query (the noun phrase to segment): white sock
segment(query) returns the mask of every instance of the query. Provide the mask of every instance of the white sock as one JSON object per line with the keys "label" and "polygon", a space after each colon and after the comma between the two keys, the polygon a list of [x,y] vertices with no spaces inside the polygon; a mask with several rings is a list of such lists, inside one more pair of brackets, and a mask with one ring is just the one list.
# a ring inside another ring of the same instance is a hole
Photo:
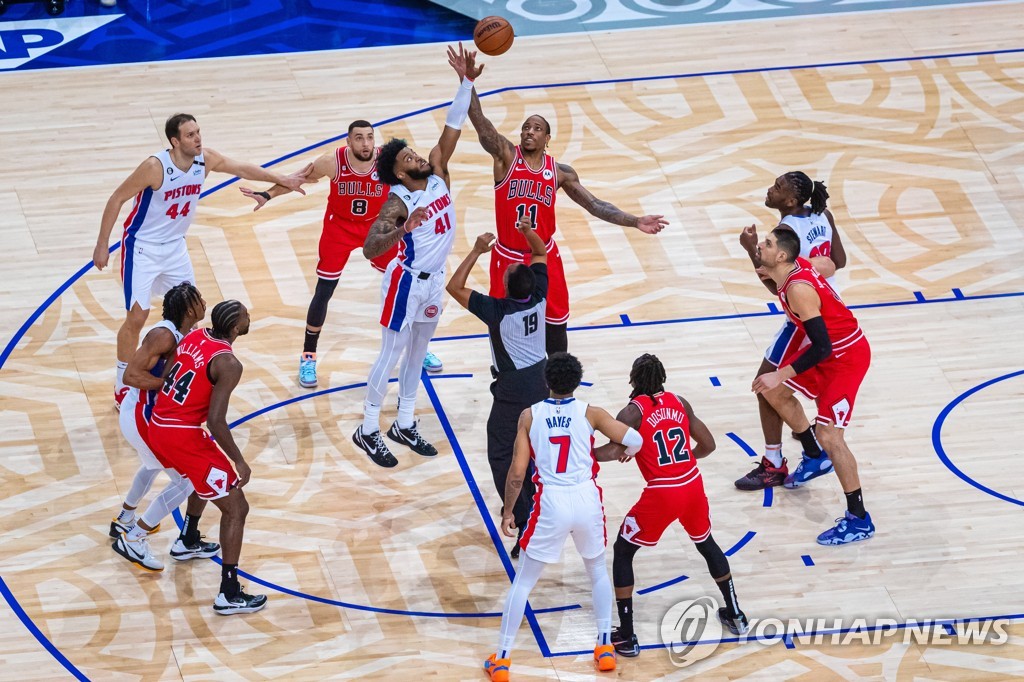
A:
{"label": "white sock", "polygon": [[135,509],[125,509],[123,506],[116,518],[117,521],[123,525],[127,526],[135,521]]}
{"label": "white sock", "polygon": [[415,400],[399,400],[397,421],[399,428],[404,429],[412,428],[415,424],[414,412],[415,408]]}
{"label": "white sock", "polygon": [[130,527],[125,533],[126,536],[129,541],[134,541],[144,537],[149,533],[138,525],[139,524],[133,522]]}
{"label": "white sock", "polygon": [[614,600],[614,593],[606,564],[605,554],[603,551],[599,556],[583,560],[592,584],[593,605],[597,629],[597,645],[609,644]]}
{"label": "white sock", "polygon": [[116,367],[116,389],[118,390],[124,387],[123,378],[124,373],[127,367],[127,363],[125,362],[118,361]]}
{"label": "white sock", "polygon": [[782,450],[782,444],[765,444],[765,458],[771,462],[772,466],[776,468],[781,467],[783,459]]}
{"label": "white sock", "polygon": [[368,436],[380,430],[379,419],[381,409],[381,405],[372,403],[368,401],[364,401],[364,412],[362,430],[363,435]]}

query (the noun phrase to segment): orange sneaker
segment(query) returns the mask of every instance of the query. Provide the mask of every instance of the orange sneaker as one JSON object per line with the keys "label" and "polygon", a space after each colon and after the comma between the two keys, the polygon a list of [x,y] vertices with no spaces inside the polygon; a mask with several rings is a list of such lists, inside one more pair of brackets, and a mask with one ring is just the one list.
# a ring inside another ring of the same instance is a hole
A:
{"label": "orange sneaker", "polygon": [[609,644],[607,645],[599,645],[595,647],[594,654],[595,661],[599,670],[604,671],[612,671],[616,669],[616,659],[613,645]]}
{"label": "orange sneaker", "polygon": [[483,662],[484,669],[489,675],[492,682],[509,682],[509,669],[511,663],[510,658],[500,659],[496,658],[496,654],[492,654],[488,659]]}

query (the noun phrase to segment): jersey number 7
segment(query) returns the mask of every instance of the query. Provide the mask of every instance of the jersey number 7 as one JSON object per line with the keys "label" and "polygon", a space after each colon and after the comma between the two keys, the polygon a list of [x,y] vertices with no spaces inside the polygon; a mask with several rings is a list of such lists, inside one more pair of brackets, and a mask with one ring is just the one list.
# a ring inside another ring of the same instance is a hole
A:
{"label": "jersey number 7", "polygon": [[570,451],[571,441],[570,436],[564,435],[562,436],[553,436],[549,438],[549,442],[559,448],[556,466],[556,473],[565,473],[567,469],[568,457]]}

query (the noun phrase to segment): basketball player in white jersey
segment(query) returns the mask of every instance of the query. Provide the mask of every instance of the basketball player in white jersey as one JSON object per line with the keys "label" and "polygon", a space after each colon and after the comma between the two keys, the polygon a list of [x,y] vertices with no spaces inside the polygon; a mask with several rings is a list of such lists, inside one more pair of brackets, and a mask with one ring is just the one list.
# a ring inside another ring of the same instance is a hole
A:
{"label": "basketball player in white jersey", "polygon": [[94,265],[101,270],[108,265],[110,250],[108,241],[119,213],[125,202],[134,197],[132,208],[125,222],[121,243],[121,271],[127,316],[118,332],[115,404],[119,408],[127,389],[122,382],[125,366],[139,342],[139,335],[148,318],[151,296],[160,296],[172,286],[184,281],[194,282],[194,274],[184,238],[195,215],[204,180],[210,171],[221,172],[247,179],[276,183],[300,192],[310,167],[290,176],[282,176],[253,164],[236,161],[203,147],[199,126],[193,116],[181,113],[170,116],[164,130],[171,147],[149,157],[115,190],[106,203],[93,256]]}
{"label": "basketball player in white jersey", "polygon": [[[829,195],[823,183],[811,180],[804,172],[794,171],[779,176],[766,194],[765,205],[780,212],[780,227],[791,229],[800,238],[800,256],[809,260],[834,288],[833,274],[845,266],[847,259],[833,216],[826,206]],[[797,487],[810,479],[831,472],[831,461],[822,452],[812,429],[794,435],[803,445],[804,458],[791,475],[782,454],[783,420],[763,396],[757,394],[759,413],[765,444],[765,454],[757,466],[749,473],[734,483],[740,490],[756,490],[781,485]],[[809,343],[806,337],[785,317],[782,325],[766,351],[756,376],[774,371],[789,352]],[[778,289],[770,277],[766,278],[757,255],[757,238],[756,225],[744,229],[740,236],[740,241],[758,272],[765,287],[775,295]]]}
{"label": "basketball player in white jersey", "polygon": [[[159,529],[162,519],[189,497],[185,527],[170,550],[171,557],[180,561],[213,556],[221,549],[218,544],[201,542],[197,523],[207,502],[192,494],[194,490],[188,480],[172,469],[166,469],[158,462],[148,443],[148,427],[157,392],[163,387],[165,373],[178,345],[185,334],[205,317],[206,302],[192,283],[184,282],[168,289],[163,300],[163,319],[146,334],[140,347],[128,362],[124,378],[130,389],[123,401],[119,419],[122,433],[137,452],[141,461],[118,515],[112,520],[109,535],[114,539],[113,548],[115,552],[146,570],[161,571],[164,565],[153,556],[147,541],[148,536]],[[171,480],[140,517],[135,514],[137,507],[161,471],[165,471]]]}
{"label": "basketball player in white jersey", "polygon": [[590,577],[598,632],[594,656],[597,667],[603,671],[615,670],[616,660],[610,637],[613,599],[613,590],[605,562],[606,534],[602,492],[595,481],[599,468],[594,452],[594,433],[598,430],[612,441],[624,445],[626,458],[632,457],[643,445],[643,439],[636,430],[618,421],[604,410],[576,399],[573,395],[582,378],[582,367],[574,355],[558,352],[549,358],[544,371],[551,397],[523,411],[520,419],[513,460],[506,480],[505,503],[501,527],[506,537],[515,537],[514,506],[520,492],[529,462],[533,460],[536,489],[530,516],[520,542],[521,554],[517,572],[504,606],[498,648],[483,664],[494,682],[508,682],[511,651],[529,596],[545,565],[559,562],[566,538],[571,535]]}
{"label": "basketball player in white jersey", "polygon": [[467,116],[473,82],[484,67],[475,65],[475,52],[465,51],[460,43],[458,52],[448,46],[448,60],[460,79],[459,89],[448,111],[444,128],[437,143],[426,160],[410,148],[404,140],[392,139],[381,148],[377,158],[379,178],[391,185],[391,192],[369,232],[363,247],[363,255],[368,259],[376,258],[398,244],[398,255],[387,267],[382,280],[382,348],[370,371],[362,423],[352,435],[353,442],[381,467],[394,467],[398,463],[381,436],[379,417],[391,374],[400,357],[398,418],[386,432],[389,438],[423,456],[436,456],[437,450],[419,434],[414,416],[421,367],[441,312],[445,285],[445,265],[454,243],[456,217],[450,189],[448,166]]}

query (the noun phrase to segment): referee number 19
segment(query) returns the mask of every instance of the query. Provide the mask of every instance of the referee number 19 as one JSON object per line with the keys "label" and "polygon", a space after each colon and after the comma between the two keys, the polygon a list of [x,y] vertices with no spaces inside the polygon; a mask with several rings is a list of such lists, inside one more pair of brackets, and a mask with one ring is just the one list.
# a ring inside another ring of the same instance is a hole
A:
{"label": "referee number 19", "polygon": [[528,336],[534,333],[538,330],[539,323],[538,313],[535,311],[523,317],[524,327],[524,335]]}

